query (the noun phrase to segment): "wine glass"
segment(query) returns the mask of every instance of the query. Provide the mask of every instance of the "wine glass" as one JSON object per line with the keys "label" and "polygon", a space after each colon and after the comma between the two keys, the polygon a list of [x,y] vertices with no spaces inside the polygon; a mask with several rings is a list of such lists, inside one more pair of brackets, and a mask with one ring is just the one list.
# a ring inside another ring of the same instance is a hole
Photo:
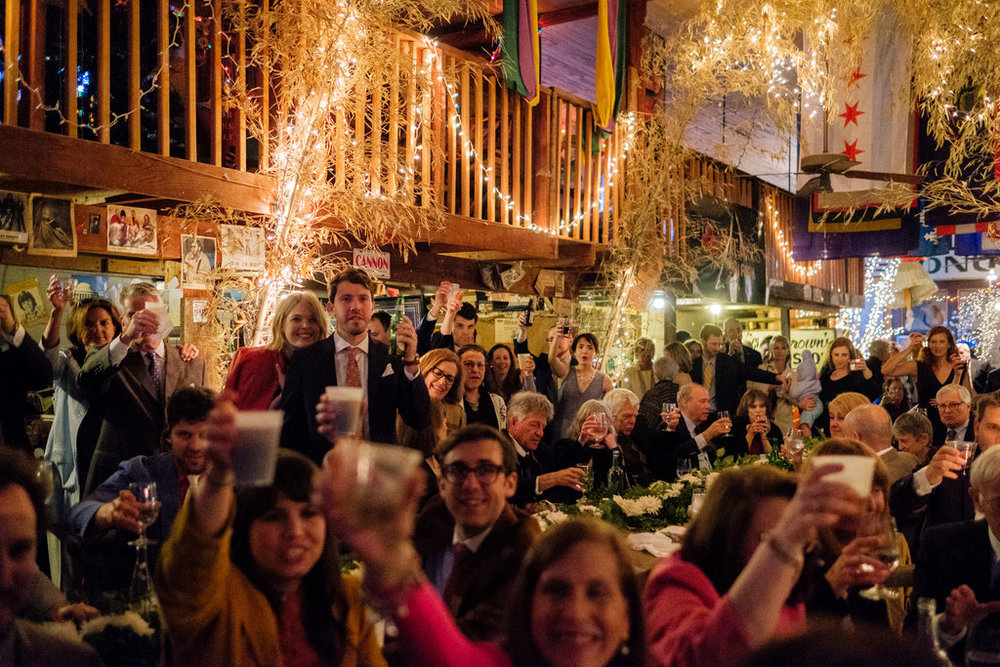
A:
{"label": "wine glass", "polygon": [[592,435],[594,439],[590,443],[590,447],[595,448],[604,448],[604,440],[610,429],[610,421],[607,414],[603,412],[598,412],[592,415],[595,425],[592,431]]}
{"label": "wine glass", "polygon": [[[718,420],[725,420],[729,421],[731,419],[729,411],[721,410],[718,414]],[[727,425],[725,428],[727,434],[730,430],[731,426]]]}
{"label": "wine glass", "polygon": [[[898,564],[900,553],[895,521],[890,514],[886,513],[873,520],[867,535],[877,535],[882,537],[882,543],[871,550],[868,555],[882,562],[888,566],[891,572]],[[899,598],[899,592],[887,587],[880,583],[859,591],[859,595],[870,600],[887,600]],[[862,571],[871,571],[871,565],[861,564]]]}
{"label": "wine glass", "polygon": [[681,457],[677,459],[676,466],[676,473],[678,478],[683,476],[692,472],[693,468],[693,464],[691,458],[687,457]]}
{"label": "wine glass", "polygon": [[[672,414],[677,408],[677,404],[674,402],[662,402],[661,412],[668,414]],[[665,429],[668,431],[673,431],[674,429],[669,426],[670,425],[665,425]]]}
{"label": "wine glass", "polygon": [[140,528],[138,539],[132,543],[136,546],[147,546],[155,542],[145,537],[145,530],[154,523],[158,515],[160,504],[158,499],[156,482],[134,482],[129,484],[129,490],[136,499],[140,507],[137,519]]}
{"label": "wine glass", "polygon": [[796,454],[804,449],[804,435],[802,430],[793,428],[788,429],[786,436],[786,443],[788,450],[791,454]]}

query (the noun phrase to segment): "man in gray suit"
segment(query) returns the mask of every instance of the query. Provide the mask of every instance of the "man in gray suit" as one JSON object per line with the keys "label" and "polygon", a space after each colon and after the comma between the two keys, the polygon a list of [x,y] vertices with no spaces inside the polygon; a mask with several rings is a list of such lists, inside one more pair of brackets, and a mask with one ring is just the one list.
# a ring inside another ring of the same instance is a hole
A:
{"label": "man in gray suit", "polygon": [[843,430],[845,434],[871,447],[882,459],[890,473],[890,484],[910,474],[919,462],[914,455],[895,449],[892,444],[892,421],[888,412],[880,406],[870,405],[862,405],[851,410],[844,419]]}
{"label": "man in gray suit", "polygon": [[92,398],[91,410],[97,410],[102,422],[85,489],[85,495],[114,473],[120,463],[136,456],[148,456],[159,452],[161,439],[166,423],[166,406],[169,398],[177,388],[189,386],[203,386],[205,382],[205,365],[202,359],[183,360],[175,347],[163,343],[159,315],[147,306],[162,303],[153,284],[140,282],[127,286],[121,294],[123,331],[111,343],[90,353],[83,365],[78,379],[79,387]]}

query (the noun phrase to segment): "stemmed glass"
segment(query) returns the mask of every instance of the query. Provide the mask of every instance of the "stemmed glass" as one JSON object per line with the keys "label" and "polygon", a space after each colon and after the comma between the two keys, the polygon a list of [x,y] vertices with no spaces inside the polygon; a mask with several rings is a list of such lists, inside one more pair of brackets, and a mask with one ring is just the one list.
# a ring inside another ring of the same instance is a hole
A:
{"label": "stemmed glass", "polygon": [[130,599],[142,615],[154,612],[158,604],[156,600],[149,569],[147,547],[156,542],[146,537],[145,531],[157,518],[160,505],[157,494],[156,482],[134,482],[129,485],[129,490],[138,502],[140,510],[137,519],[139,526],[139,537],[129,544],[136,548],[136,559],[130,589]]}
{"label": "stemmed glass", "polygon": [[804,435],[802,430],[793,428],[788,429],[786,436],[786,442],[789,453],[793,455],[798,453],[804,449]]}
{"label": "stemmed glass", "polygon": [[[669,415],[673,413],[677,408],[677,404],[673,402],[662,402],[661,412]],[[672,431],[675,430],[668,425],[667,424],[664,429],[668,431]]]}
{"label": "stemmed glass", "polygon": [[684,475],[691,473],[694,468],[691,458],[687,457],[681,457],[677,459],[676,466],[676,472],[678,479]]}
{"label": "stemmed glass", "polygon": [[[880,535],[883,543],[871,550],[868,554],[887,565],[891,572],[898,564],[900,553],[895,522],[891,515],[887,513],[872,520],[868,535]],[[897,599],[899,595],[898,591],[885,587],[881,583],[859,591],[859,595],[870,600],[886,600]],[[870,565],[862,564],[862,569],[870,569]]]}
{"label": "stemmed glass", "polygon": [[604,412],[596,412],[593,416],[595,427],[592,434],[595,439],[590,442],[589,447],[597,449],[601,449],[605,447],[604,440],[610,429],[610,421]]}

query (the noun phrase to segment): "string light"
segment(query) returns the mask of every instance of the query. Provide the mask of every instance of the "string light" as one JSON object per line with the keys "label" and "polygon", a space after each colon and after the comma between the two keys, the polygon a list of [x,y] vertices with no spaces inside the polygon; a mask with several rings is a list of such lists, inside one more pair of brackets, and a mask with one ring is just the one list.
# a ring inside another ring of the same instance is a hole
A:
{"label": "string light", "polygon": [[770,221],[772,231],[775,239],[776,245],[784,260],[786,265],[796,272],[808,278],[818,274],[822,269],[823,261],[819,260],[811,262],[797,262],[793,257],[792,250],[781,227],[780,213],[774,204],[775,194],[770,192],[765,199],[766,207],[766,215]]}

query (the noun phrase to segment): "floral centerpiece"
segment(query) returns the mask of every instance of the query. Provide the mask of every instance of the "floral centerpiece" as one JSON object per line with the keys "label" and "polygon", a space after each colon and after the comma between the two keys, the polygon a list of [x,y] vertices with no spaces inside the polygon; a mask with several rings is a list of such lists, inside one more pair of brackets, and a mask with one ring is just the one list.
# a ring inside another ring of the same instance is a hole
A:
{"label": "floral centerpiece", "polygon": [[[535,515],[543,529],[565,521],[575,516],[590,515],[611,523],[625,532],[654,532],[672,525],[685,525],[690,519],[690,508],[694,493],[705,493],[723,469],[748,465],[769,465],[792,472],[794,464],[782,454],[778,447],[774,447],[768,456],[749,455],[738,457],[728,454],[722,449],[718,450],[712,471],[697,470],[682,476],[675,482],[656,481],[648,486],[633,486],[619,494],[608,487],[595,488],[592,484],[585,484],[583,497],[574,504],[555,505],[547,502],[539,503]],[[804,439],[803,456],[823,441],[823,436]]]}

